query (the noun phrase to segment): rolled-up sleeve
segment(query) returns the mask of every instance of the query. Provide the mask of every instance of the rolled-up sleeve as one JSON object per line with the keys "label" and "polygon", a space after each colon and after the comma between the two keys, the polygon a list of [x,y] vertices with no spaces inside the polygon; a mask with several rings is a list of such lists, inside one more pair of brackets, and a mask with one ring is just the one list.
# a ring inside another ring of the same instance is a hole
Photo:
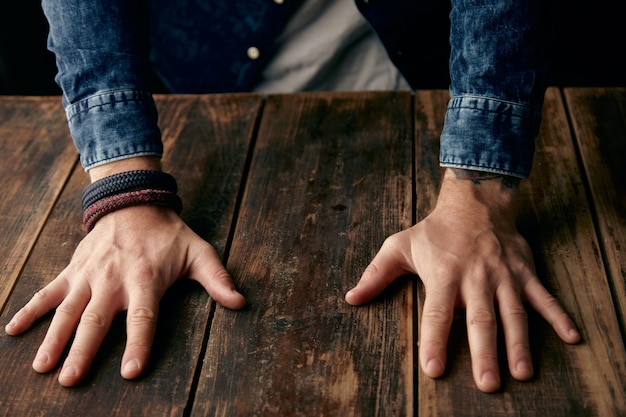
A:
{"label": "rolled-up sleeve", "polygon": [[451,17],[450,100],[441,137],[440,164],[446,167],[454,167],[500,173],[524,178],[530,174],[534,152],[534,143],[541,121],[541,111],[549,72],[550,15],[547,3],[540,0],[453,0]]}
{"label": "rolled-up sleeve", "polygon": [[148,58],[149,54],[147,25],[145,17],[146,10],[140,9],[141,2],[117,0],[43,0],[42,6],[50,26],[48,47],[55,54],[58,69],[56,80],[63,92],[63,104],[65,108],[71,134],[81,159],[81,163],[86,170],[101,164],[130,157],[145,155],[161,156],[163,151],[157,120],[157,112],[150,90],[151,75]]}

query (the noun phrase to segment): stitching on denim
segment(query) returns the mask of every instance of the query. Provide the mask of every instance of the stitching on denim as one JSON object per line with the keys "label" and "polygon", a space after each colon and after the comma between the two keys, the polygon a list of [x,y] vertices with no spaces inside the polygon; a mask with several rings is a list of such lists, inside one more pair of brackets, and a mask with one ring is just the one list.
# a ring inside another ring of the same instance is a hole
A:
{"label": "stitching on denim", "polygon": [[[493,114],[498,114],[525,119],[535,119],[540,116],[541,112],[527,104],[487,97],[483,96],[469,95],[459,95],[451,98],[448,110],[459,109],[475,110],[478,111]],[[474,99],[482,102],[501,103],[510,107],[514,110],[510,112],[502,112],[489,108],[485,109],[477,106],[473,106],[465,104],[460,104],[466,99]],[[517,108],[521,111],[516,111]]]}
{"label": "stitching on denim", "polygon": [[465,98],[477,99],[482,100],[496,102],[504,103],[508,103],[512,105],[517,106],[523,107],[531,109],[533,107],[529,104],[508,100],[504,100],[496,97],[476,95],[474,94],[459,94],[451,97],[451,101],[457,100],[461,100]]}
{"label": "stitching on denim", "polygon": [[[81,114],[87,113],[92,110],[98,108],[109,106],[116,104],[137,103],[146,103],[146,97],[150,97],[148,93],[137,90],[109,90],[107,91],[98,93],[90,96],[75,103],[68,107],[67,111],[68,117],[68,121],[70,121],[75,117]],[[113,100],[105,103],[87,104],[91,101],[96,100],[104,96],[116,96],[125,94],[129,97],[122,100]]]}
{"label": "stitching on denim", "polygon": [[[542,114],[538,110],[534,110],[531,106],[507,101],[487,99],[483,97],[474,97],[483,101],[487,100],[506,104],[512,107],[517,107],[523,109],[521,112],[516,111],[504,112],[487,108],[487,109],[476,106],[464,105],[457,105],[453,104],[453,101],[461,101],[463,98],[457,97],[450,100],[450,104],[448,107],[448,111],[458,109],[473,110],[485,113],[505,115],[511,117],[515,117],[520,119],[535,120]],[[462,97],[468,97],[467,95]]]}

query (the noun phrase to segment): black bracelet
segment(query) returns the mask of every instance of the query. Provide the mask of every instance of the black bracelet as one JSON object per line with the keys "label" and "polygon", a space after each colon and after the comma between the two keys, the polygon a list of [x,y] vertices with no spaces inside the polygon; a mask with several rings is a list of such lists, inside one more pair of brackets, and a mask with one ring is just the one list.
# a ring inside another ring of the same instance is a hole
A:
{"label": "black bracelet", "polygon": [[112,175],[96,181],[87,187],[82,194],[82,211],[85,212],[89,206],[100,200],[115,195],[140,190],[148,189],[166,191],[175,194],[177,193],[177,184],[175,178],[169,174],[161,171],[149,170],[135,170]]}

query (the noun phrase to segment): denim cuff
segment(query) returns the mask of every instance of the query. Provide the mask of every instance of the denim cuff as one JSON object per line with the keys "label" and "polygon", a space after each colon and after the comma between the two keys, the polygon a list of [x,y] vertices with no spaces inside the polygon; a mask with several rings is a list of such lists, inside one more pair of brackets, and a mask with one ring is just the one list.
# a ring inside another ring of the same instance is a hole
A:
{"label": "denim cuff", "polygon": [[162,156],[163,148],[160,132],[157,122],[158,118],[156,107],[151,94],[143,91],[127,89],[123,90],[101,91],[66,107],[66,112],[71,134],[80,156],[82,166],[86,170],[108,162],[138,156]]}
{"label": "denim cuff", "polygon": [[535,147],[534,140],[538,133],[541,120],[541,110],[528,105],[486,97],[467,95],[452,97],[449,103],[440,144],[440,165],[444,167],[452,167],[498,173],[527,179],[531,171]]}

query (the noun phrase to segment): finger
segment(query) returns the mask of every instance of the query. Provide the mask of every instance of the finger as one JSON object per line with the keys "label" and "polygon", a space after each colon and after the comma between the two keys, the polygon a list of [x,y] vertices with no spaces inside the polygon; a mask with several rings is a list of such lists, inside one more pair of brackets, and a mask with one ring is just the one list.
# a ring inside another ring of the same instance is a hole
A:
{"label": "finger", "polygon": [[372,300],[377,296],[392,282],[400,276],[408,272],[406,267],[406,263],[402,255],[402,248],[399,244],[400,233],[386,239],[379,251],[365,270],[362,275],[356,286],[346,293],[345,298],[348,303],[352,305],[358,305],[366,303]]}
{"label": "finger", "polygon": [[67,387],[76,385],[82,380],[87,373],[96,354],[101,344],[109,330],[114,317],[118,310],[115,305],[112,305],[111,298],[94,299],[86,306],[80,318],[75,337],[59,376],[59,381],[62,385]]}
{"label": "finger", "polygon": [[513,289],[503,286],[498,288],[497,295],[500,316],[504,333],[509,369],[514,379],[521,380],[527,380],[531,378],[533,373],[532,361],[528,336],[528,320],[526,311],[518,295]]}
{"label": "finger", "polygon": [[481,292],[467,303],[466,319],[467,323],[469,347],[472,361],[472,367],[475,383],[480,390],[486,392],[493,392],[499,389],[500,385],[499,369],[497,359],[497,324],[493,299],[493,295],[485,292]]}
{"label": "finger", "polygon": [[550,324],[561,339],[567,343],[574,344],[579,342],[581,338],[579,333],[575,325],[569,316],[563,309],[559,303],[543,286],[538,279],[532,279],[527,282],[524,289],[526,298],[533,308],[543,316]]}
{"label": "finger", "polygon": [[34,294],[30,301],[15,314],[9,323],[5,327],[5,331],[11,335],[16,335],[21,333],[30,328],[35,321],[54,309],[59,306],[67,294],[68,289],[66,280],[58,278]]}
{"label": "finger", "polygon": [[143,292],[138,292],[139,297],[131,297],[129,304],[127,316],[127,341],[126,346],[122,360],[121,371],[122,378],[133,379],[141,375],[147,366],[156,329],[159,305],[159,301],[158,297],[148,295]]}
{"label": "finger", "polygon": [[65,348],[70,340],[79,321],[82,312],[89,301],[90,295],[88,290],[81,291],[73,291],[68,296],[58,307],[52,320],[45,337],[40,346],[37,353],[32,366],[36,372],[43,373],[51,371],[57,364]]}
{"label": "finger", "polygon": [[191,261],[190,278],[200,283],[214,300],[222,306],[232,309],[238,309],[243,308],[246,304],[245,297],[237,291],[233,281],[230,275],[224,267],[217,253],[213,247],[207,243],[203,242],[197,248]]}
{"label": "finger", "polygon": [[455,302],[457,295],[456,287],[452,285],[439,285],[434,288],[427,288],[420,326],[420,336],[419,355],[422,369],[427,376],[434,378],[440,377],[445,371],[448,338],[453,320]]}

